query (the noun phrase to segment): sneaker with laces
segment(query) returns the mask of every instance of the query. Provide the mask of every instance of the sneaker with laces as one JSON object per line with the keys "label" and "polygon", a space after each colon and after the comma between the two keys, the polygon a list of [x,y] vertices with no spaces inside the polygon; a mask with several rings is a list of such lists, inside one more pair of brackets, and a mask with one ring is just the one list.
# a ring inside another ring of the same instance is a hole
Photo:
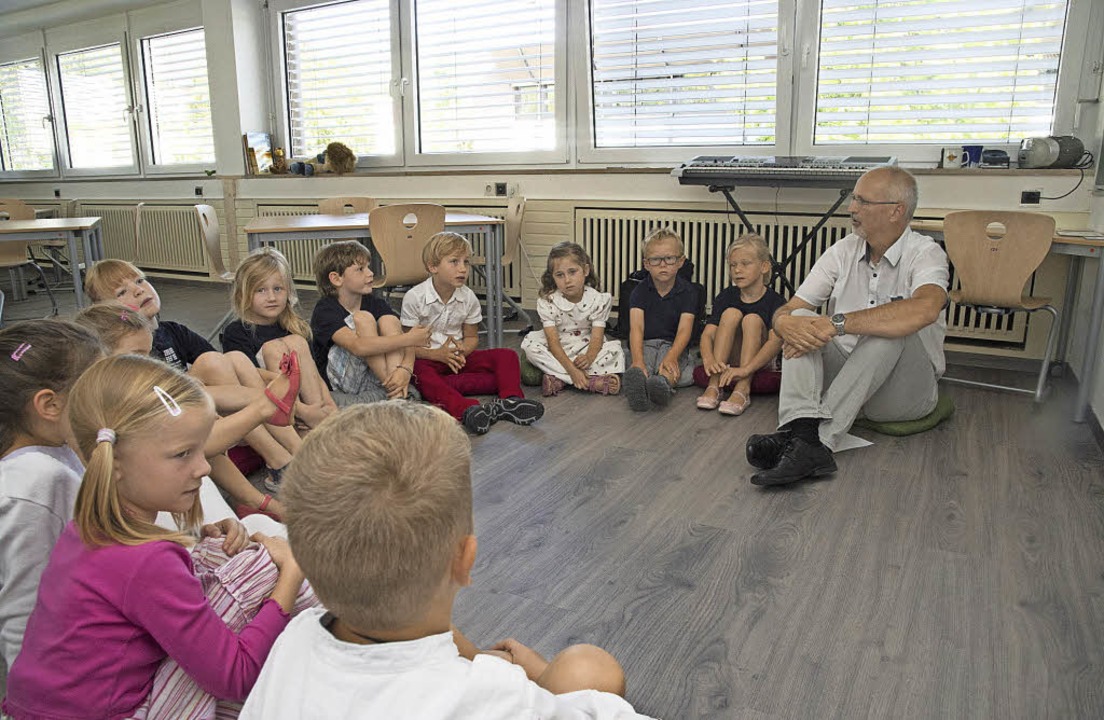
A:
{"label": "sneaker with laces", "polygon": [[503,399],[496,399],[485,404],[493,421],[507,420],[518,425],[526,426],[535,422],[544,415],[544,406],[538,401],[520,397],[511,397]]}
{"label": "sneaker with laces", "polygon": [[493,421],[491,415],[483,405],[474,405],[467,408],[464,412],[462,416],[461,422],[468,431],[476,435],[481,435],[487,433]]}

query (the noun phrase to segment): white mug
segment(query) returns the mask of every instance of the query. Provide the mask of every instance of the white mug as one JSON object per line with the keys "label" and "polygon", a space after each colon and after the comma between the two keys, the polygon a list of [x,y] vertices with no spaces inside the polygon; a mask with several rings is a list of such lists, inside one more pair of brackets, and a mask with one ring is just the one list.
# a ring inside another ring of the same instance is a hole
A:
{"label": "white mug", "polygon": [[951,168],[958,168],[962,167],[962,147],[942,147],[941,167],[946,169]]}

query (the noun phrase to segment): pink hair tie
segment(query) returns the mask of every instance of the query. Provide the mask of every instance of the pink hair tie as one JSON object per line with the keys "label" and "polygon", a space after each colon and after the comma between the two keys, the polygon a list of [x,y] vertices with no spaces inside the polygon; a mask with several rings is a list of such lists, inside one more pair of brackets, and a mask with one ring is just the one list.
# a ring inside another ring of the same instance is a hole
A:
{"label": "pink hair tie", "polygon": [[116,441],[116,434],[112,429],[106,428],[102,428],[98,430],[96,438],[97,443],[107,442],[114,445]]}
{"label": "pink hair tie", "polygon": [[24,342],[19,345],[11,354],[10,356],[12,360],[17,362],[21,360],[24,354],[33,346],[29,343]]}

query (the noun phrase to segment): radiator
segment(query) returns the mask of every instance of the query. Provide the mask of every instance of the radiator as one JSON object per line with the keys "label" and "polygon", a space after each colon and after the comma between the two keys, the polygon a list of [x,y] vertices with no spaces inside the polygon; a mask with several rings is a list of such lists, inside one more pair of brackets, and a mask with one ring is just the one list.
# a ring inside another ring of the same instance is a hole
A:
{"label": "radiator", "polygon": [[[578,207],[575,212],[575,236],[590,256],[602,287],[614,296],[614,308],[618,308],[620,284],[630,273],[642,268],[642,240],[654,227],[669,226],[683,238],[686,256],[695,264],[695,280],[705,285],[708,311],[713,299],[729,283],[725,251],[735,238],[747,230],[727,212],[644,211]],[[1027,321],[1023,314],[1005,316],[986,315],[952,303],[947,312],[948,336],[964,341],[1024,347]],[[763,214],[748,213],[752,221],[763,220],[753,229],[764,238],[776,259],[788,257],[820,216],[796,213]],[[784,271],[796,288],[823,252],[832,244],[849,234],[849,222],[846,217],[832,217]],[[773,285],[784,297],[788,295],[776,278]],[[958,286],[952,267],[952,288]]]}
{"label": "radiator", "polygon": [[193,205],[144,204],[141,211],[141,239],[135,243],[135,205],[119,205],[80,203],[77,208],[78,216],[95,216],[101,218],[104,247],[106,257],[128,260],[144,270],[190,274],[209,275],[208,260],[197,222]]}

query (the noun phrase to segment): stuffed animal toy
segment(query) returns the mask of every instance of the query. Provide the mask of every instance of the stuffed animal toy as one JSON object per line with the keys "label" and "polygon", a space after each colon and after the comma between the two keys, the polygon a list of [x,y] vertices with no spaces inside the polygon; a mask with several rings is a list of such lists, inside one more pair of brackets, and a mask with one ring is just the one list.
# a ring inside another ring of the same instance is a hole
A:
{"label": "stuffed animal toy", "polygon": [[289,166],[284,149],[277,147],[272,152],[272,164],[267,171],[272,174],[287,174],[289,171]]}
{"label": "stuffed animal toy", "polygon": [[339,175],[354,172],[357,159],[357,155],[341,142],[333,142],[328,144],[325,152],[317,155],[313,160],[292,162],[289,168],[291,173],[308,177],[322,173],[330,173]]}

